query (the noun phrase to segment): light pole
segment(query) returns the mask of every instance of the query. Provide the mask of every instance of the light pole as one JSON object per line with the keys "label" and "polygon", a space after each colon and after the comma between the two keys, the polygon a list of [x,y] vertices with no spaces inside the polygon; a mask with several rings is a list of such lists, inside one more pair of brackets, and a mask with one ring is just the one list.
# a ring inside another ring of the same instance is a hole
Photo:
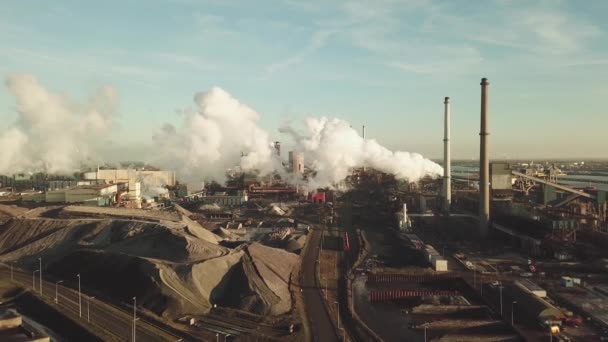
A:
{"label": "light pole", "polygon": [[499,286],[500,300],[500,308],[501,318],[503,315],[503,303],[502,292],[503,286],[501,286],[503,285]]}
{"label": "light pole", "polygon": [[79,310],[79,317],[82,317],[82,313],[81,298],[81,277],[79,273],[77,274],[78,282],[78,292]]}
{"label": "light pole", "polygon": [[36,282],[35,275],[38,271],[39,273],[39,270],[34,270],[33,273],[33,289],[35,292],[36,288],[35,290]]}
{"label": "light pole", "polygon": [[338,329],[340,329],[340,318],[339,303],[338,301],[334,301],[334,304],[336,304],[337,312],[337,321]]}
{"label": "light pole", "polygon": [[61,280],[56,282],[55,291],[56,289],[55,294],[55,303],[58,303],[58,284],[59,284],[63,282],[63,280]]}
{"label": "light pole", "polygon": [[42,257],[39,257],[39,266],[40,274],[39,272],[40,280],[40,293],[42,296],[43,291],[42,286]]}
{"label": "light pole", "polygon": [[424,342],[427,342],[427,331],[428,323],[426,323],[423,325],[424,329]]}
{"label": "light pole", "polygon": [[219,342],[219,333],[216,333],[216,342]]}
{"label": "light pole", "polygon": [[94,297],[87,297],[87,321],[90,322],[90,300],[96,298]]}
{"label": "light pole", "polygon": [[136,340],[136,320],[137,322],[140,318],[138,317],[134,319],[133,324],[133,342],[137,341]]}
{"label": "light pole", "polygon": [[511,313],[511,323],[513,327],[514,325],[514,304],[518,303],[516,302],[518,301],[514,301],[512,302]]}
{"label": "light pole", "polygon": [[325,282],[325,298],[327,301],[327,280],[325,278],[321,277],[320,276],[321,283],[321,287],[323,287],[323,282]]}
{"label": "light pole", "polygon": [[133,308],[133,342],[137,341],[136,340],[136,323],[137,319],[136,314],[136,298],[134,295],[133,299],[134,303]]}
{"label": "light pole", "polygon": [[474,275],[474,280],[473,278],[474,282],[474,287],[476,290],[476,268],[474,265],[473,269]]}

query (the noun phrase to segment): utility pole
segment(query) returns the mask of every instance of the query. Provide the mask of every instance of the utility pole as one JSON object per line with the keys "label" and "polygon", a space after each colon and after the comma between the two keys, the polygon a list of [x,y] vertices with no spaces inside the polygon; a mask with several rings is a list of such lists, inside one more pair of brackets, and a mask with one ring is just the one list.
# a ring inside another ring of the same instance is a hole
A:
{"label": "utility pole", "polygon": [[87,321],[90,322],[90,300],[96,298],[94,297],[87,297]]}
{"label": "utility pole", "polygon": [[500,300],[500,308],[501,318],[503,315],[503,303],[502,292],[503,286],[501,286],[503,285],[499,286]]}
{"label": "utility pole", "polygon": [[340,328],[340,318],[339,303],[338,301],[334,301],[334,304],[336,304],[337,312],[337,324],[339,330]]}
{"label": "utility pole", "polygon": [[35,275],[38,271],[39,273],[39,270],[34,270],[33,273],[33,279],[32,277],[33,282],[32,285],[33,283],[33,289],[35,292],[36,288],[35,290],[36,282]]}
{"label": "utility pole", "polygon": [[43,291],[42,287],[42,257],[39,257],[39,266],[40,274],[39,272],[40,280],[40,293],[42,296]]}
{"label": "utility pole", "polygon": [[136,320],[137,322],[136,313],[136,298],[134,295],[133,299],[134,303],[133,308],[133,342],[136,342]]}
{"label": "utility pole", "polygon": [[78,282],[78,292],[79,310],[79,317],[82,317],[82,313],[81,296],[81,277],[79,273],[77,274]]}
{"label": "utility pole", "polygon": [[55,294],[55,303],[58,303],[58,284],[59,284],[63,282],[63,280],[61,280],[56,282],[55,291],[56,289]]}

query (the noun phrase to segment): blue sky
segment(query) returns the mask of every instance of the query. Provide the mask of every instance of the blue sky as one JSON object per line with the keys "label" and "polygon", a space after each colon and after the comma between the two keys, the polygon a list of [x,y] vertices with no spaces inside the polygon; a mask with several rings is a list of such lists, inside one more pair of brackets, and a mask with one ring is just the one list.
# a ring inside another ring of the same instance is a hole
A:
{"label": "blue sky", "polygon": [[[430,157],[441,157],[443,133],[443,96],[452,97],[454,158],[478,157],[479,107],[479,82],[481,77],[490,78],[491,148],[493,157],[608,157],[608,113],[605,106],[608,98],[608,28],[604,16],[608,11],[608,1],[451,0],[300,1],[292,0],[244,1],[213,0],[27,1],[4,1],[0,6],[0,76],[23,72],[34,75],[48,88],[80,100],[99,86],[112,85],[120,94],[120,123],[113,138],[133,146],[151,142],[152,133],[165,122],[180,123],[176,110],[192,106],[193,93],[218,85],[261,114],[261,125],[279,139],[277,129],[285,119],[297,122],[310,115],[343,117],[357,127],[366,124],[368,137],[375,138],[390,148],[421,152]],[[3,87],[0,91],[0,131],[16,120],[14,100]]]}

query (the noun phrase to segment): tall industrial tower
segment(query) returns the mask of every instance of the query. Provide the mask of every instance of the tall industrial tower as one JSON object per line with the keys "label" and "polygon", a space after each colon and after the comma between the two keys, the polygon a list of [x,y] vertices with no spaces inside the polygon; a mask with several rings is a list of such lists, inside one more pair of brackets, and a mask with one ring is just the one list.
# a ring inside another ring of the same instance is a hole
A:
{"label": "tall industrial tower", "polygon": [[444,180],[443,184],[444,192],[444,209],[449,213],[451,206],[451,165],[450,142],[450,98],[445,96],[444,103],[444,169]]}
{"label": "tall industrial tower", "polygon": [[489,124],[488,101],[488,93],[489,83],[486,78],[482,78],[480,85],[481,85],[481,113],[480,138],[480,155],[479,178],[479,185],[480,195],[479,210],[480,222],[479,231],[481,236],[483,237],[487,236],[490,213],[490,193],[489,184],[490,180],[489,175],[489,148],[488,144],[489,136],[488,128]]}

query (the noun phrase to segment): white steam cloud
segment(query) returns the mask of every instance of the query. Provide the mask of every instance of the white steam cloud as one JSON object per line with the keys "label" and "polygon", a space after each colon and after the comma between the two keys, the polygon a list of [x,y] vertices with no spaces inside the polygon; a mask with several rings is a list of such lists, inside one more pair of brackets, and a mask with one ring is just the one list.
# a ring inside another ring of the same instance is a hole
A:
{"label": "white steam cloud", "polygon": [[[309,181],[311,188],[323,187],[338,183],[347,177],[352,169],[358,167],[370,167],[377,170],[394,175],[398,178],[414,181],[428,175],[434,176],[442,174],[443,170],[441,166],[419,154],[399,151],[393,152],[379,144],[376,140],[364,139],[345,120],[323,118],[306,118],[307,134],[299,135],[291,133],[292,137],[296,140],[296,146],[303,151],[308,164],[318,173]],[[293,132],[294,130],[285,126],[281,131],[286,132]]]}
{"label": "white steam cloud", "polygon": [[[250,108],[240,103],[224,90],[216,87],[205,93],[200,93],[195,96],[196,109],[185,111],[182,127],[178,129],[168,124],[153,138],[162,149],[161,158],[165,166],[175,168],[183,176],[223,180],[226,169],[238,165],[244,170],[260,170],[262,174],[276,171],[285,179],[295,183],[301,183],[285,172],[280,161],[273,152],[272,143],[268,133],[258,126],[259,115]],[[400,179],[415,181],[427,175],[435,176],[443,172],[442,167],[418,154],[405,152],[392,152],[374,140],[365,140],[344,120],[321,118],[308,118],[306,122],[306,132],[301,134],[291,127],[286,125],[280,131],[292,137],[295,144],[294,150],[304,152],[305,162],[316,171],[316,175],[308,180],[308,188],[313,189],[319,187],[333,186],[346,178],[352,168],[365,166],[396,175]],[[241,151],[246,155],[241,157]]]}
{"label": "white steam cloud", "polygon": [[96,140],[110,129],[118,104],[118,96],[113,88],[105,87],[100,89],[90,97],[86,103],[82,104],[73,103],[67,98],[51,92],[44,88],[32,75],[14,75],[7,78],[6,86],[15,99],[18,116],[16,122],[0,132],[0,174],[9,174],[28,171],[44,171],[50,173],[69,173],[79,168],[83,162],[91,155],[90,150]]}
{"label": "white steam cloud", "polygon": [[192,110],[187,110],[183,112],[184,117],[182,126],[178,129],[169,124],[165,124],[160,132],[154,136],[154,140],[161,148],[159,162],[166,167],[174,168],[187,178],[209,178],[219,180],[223,180],[227,168],[232,168],[238,165],[245,170],[259,169],[262,173],[267,173],[277,169],[279,161],[273,157],[272,149],[268,133],[258,126],[259,116],[254,110],[242,104],[225,91],[216,87],[209,91],[196,94],[194,98],[196,108]]}
{"label": "white steam cloud", "polygon": [[[31,75],[13,75],[5,82],[16,103],[17,120],[0,131],[0,174],[10,174],[29,171],[42,171],[53,174],[73,172],[98,155],[94,150],[100,146],[99,142],[112,128],[118,105],[118,94],[110,87],[101,88],[82,104],[72,102],[67,97],[48,91]],[[181,179],[211,179],[223,181],[227,169],[238,166],[243,170],[258,170],[262,175],[277,171],[286,181],[302,184],[302,180],[286,172],[280,159],[276,156],[269,134],[259,126],[260,115],[216,86],[207,92],[198,93],[194,96],[195,108],[181,112],[184,120],[179,128],[167,123],[154,135],[156,163],[170,170],[176,170]],[[307,165],[316,171],[315,176],[308,179],[308,188],[332,186],[346,178],[352,168],[365,166],[395,175],[399,178],[415,181],[426,175],[434,176],[443,173],[440,166],[418,154],[405,152],[392,152],[374,140],[365,140],[342,119],[310,118],[306,122],[303,133],[286,125],[279,131],[292,137],[295,150],[303,153]]]}

